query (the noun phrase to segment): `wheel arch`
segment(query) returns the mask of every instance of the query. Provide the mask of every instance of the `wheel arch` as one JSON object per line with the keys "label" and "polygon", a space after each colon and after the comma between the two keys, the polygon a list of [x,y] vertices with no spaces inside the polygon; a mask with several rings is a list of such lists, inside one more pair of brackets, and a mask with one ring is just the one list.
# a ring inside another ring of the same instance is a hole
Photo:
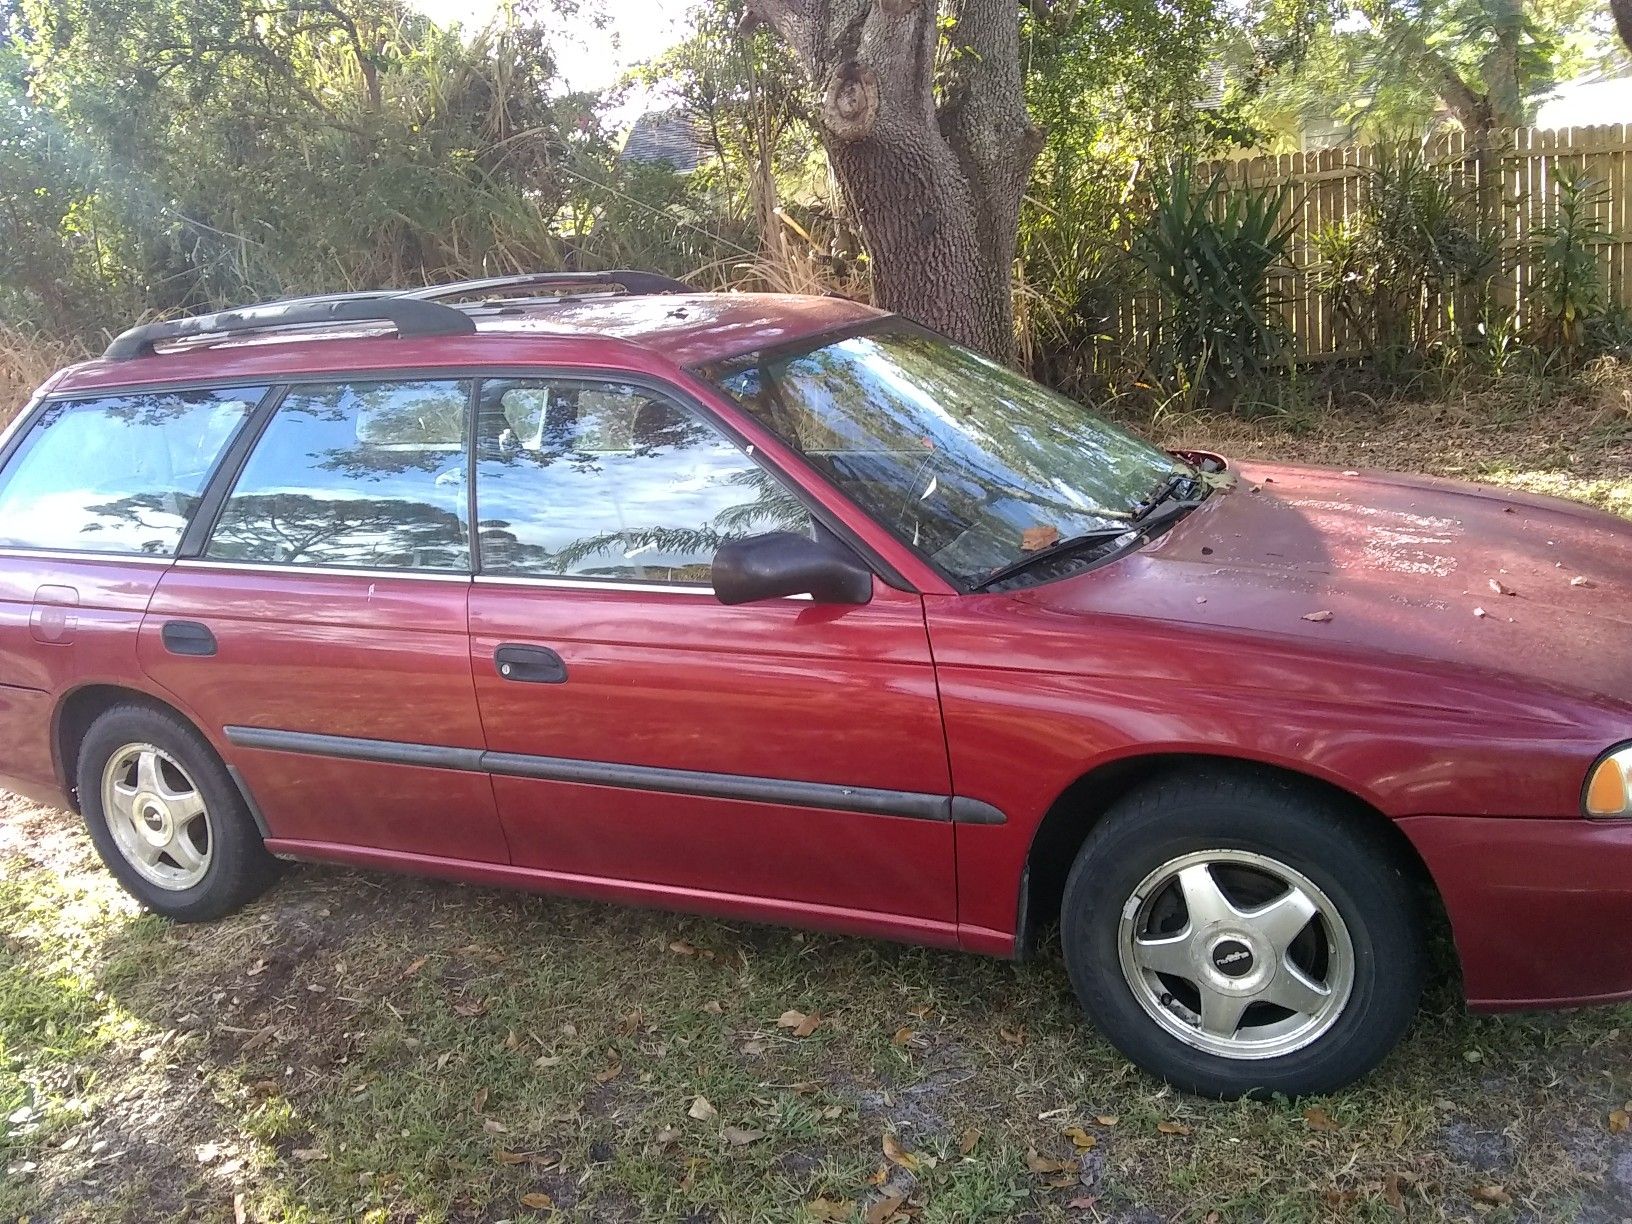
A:
{"label": "wheel arch", "polygon": [[1034,831],[1021,881],[1015,947],[1018,959],[1033,955],[1044,932],[1059,920],[1066,878],[1085,839],[1101,818],[1122,798],[1147,783],[1191,770],[1217,776],[1221,772],[1268,782],[1294,786],[1329,803],[1342,818],[1367,831],[1381,849],[1402,867],[1421,893],[1437,924],[1444,924],[1444,910],[1439,891],[1424,860],[1395,822],[1363,797],[1326,778],[1287,766],[1220,753],[1169,751],[1122,757],[1095,767],[1072,782],[1051,805]]}
{"label": "wheel arch", "polygon": [[76,783],[79,752],[87,731],[97,718],[110,709],[123,704],[143,705],[176,717],[192,727],[219,757],[219,750],[193,716],[173,703],[147,691],[116,683],[87,683],[64,694],[57,703],[53,716],[51,741],[59,783],[77,812],[80,806]]}

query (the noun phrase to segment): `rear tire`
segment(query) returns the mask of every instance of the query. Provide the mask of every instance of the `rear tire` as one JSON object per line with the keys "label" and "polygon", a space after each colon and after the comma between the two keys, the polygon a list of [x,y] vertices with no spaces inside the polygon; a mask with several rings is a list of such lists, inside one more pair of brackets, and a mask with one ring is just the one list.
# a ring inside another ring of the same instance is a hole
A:
{"label": "rear tire", "polygon": [[279,873],[279,862],[268,853],[237,785],[206,740],[180,717],[154,707],[131,703],[110,708],[91,724],[80,746],[75,777],[80,805],[91,838],[109,871],[146,908],[180,922],[208,921],[228,914],[263,893]]}
{"label": "rear tire", "polygon": [[1085,1010],[1117,1048],[1146,1070],[1189,1092],[1218,1097],[1324,1094],[1370,1073],[1402,1038],[1417,1011],[1425,970],[1423,906],[1391,848],[1340,805],[1304,786],[1224,772],[1157,780],[1118,801],[1086,838],[1067,881],[1062,910],[1062,938],[1069,975]]}

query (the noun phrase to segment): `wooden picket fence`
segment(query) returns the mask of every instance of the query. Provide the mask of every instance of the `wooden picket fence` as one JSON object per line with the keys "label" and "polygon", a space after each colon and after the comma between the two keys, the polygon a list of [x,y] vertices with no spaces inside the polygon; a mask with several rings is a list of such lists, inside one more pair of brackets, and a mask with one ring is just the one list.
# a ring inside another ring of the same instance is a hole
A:
{"label": "wooden picket fence", "polygon": [[[1557,213],[1553,177],[1562,166],[1582,168],[1607,190],[1597,209],[1610,234],[1597,250],[1610,301],[1632,308],[1632,123],[1559,130],[1521,129],[1499,132],[1483,152],[1462,131],[1449,132],[1430,141],[1422,148],[1423,161],[1486,204],[1480,223],[1498,227],[1502,257],[1494,288],[1495,302],[1513,309],[1522,329],[1535,273],[1528,255],[1538,233]],[[1204,183],[1222,168],[1230,184],[1251,187],[1292,185],[1286,206],[1293,220],[1289,268],[1277,275],[1274,290],[1280,299],[1294,359],[1310,361],[1361,356],[1364,351],[1311,273],[1317,258],[1309,236],[1359,213],[1371,168],[1388,152],[1376,146],[1346,146],[1311,152],[1231,159],[1198,168],[1197,183]],[[1137,296],[1120,303],[1111,330],[1123,351],[1148,351],[1156,336],[1160,312],[1154,300]],[[1442,334],[1466,333],[1472,321],[1455,317],[1459,303],[1448,297],[1437,304]]]}

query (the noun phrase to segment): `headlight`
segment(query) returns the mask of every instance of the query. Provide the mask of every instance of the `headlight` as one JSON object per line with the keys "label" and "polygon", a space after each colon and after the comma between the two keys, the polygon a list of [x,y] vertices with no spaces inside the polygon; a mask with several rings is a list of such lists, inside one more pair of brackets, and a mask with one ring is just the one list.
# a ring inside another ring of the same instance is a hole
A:
{"label": "headlight", "polygon": [[1587,816],[1595,818],[1632,818],[1632,746],[1624,746],[1607,754],[1598,761],[1589,774],[1584,791],[1583,805]]}

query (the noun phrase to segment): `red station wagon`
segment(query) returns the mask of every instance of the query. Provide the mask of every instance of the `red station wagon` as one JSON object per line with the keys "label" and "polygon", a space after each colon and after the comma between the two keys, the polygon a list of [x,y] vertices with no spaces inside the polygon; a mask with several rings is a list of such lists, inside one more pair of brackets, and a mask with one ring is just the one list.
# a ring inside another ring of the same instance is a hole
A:
{"label": "red station wagon", "polygon": [[1329,1091],[1372,1069],[1411,1023],[1439,913],[1448,917],[1472,1007],[1559,1007],[1631,996],[1632,908],[1632,524],[1569,503],[1439,480],[1244,463],[1158,449],[1018,375],[901,319],[841,299],[699,294],[647,273],[518,276],[411,291],[302,299],[138,328],[46,383],[0,446],[0,785],[81,812],[106,865],[145,906],[182,921],[222,916],[268,886],[279,858],[334,862],[801,925],[1021,958],[1054,923],[1085,1010],[1128,1057],[1179,1086],[1210,1094]]}

